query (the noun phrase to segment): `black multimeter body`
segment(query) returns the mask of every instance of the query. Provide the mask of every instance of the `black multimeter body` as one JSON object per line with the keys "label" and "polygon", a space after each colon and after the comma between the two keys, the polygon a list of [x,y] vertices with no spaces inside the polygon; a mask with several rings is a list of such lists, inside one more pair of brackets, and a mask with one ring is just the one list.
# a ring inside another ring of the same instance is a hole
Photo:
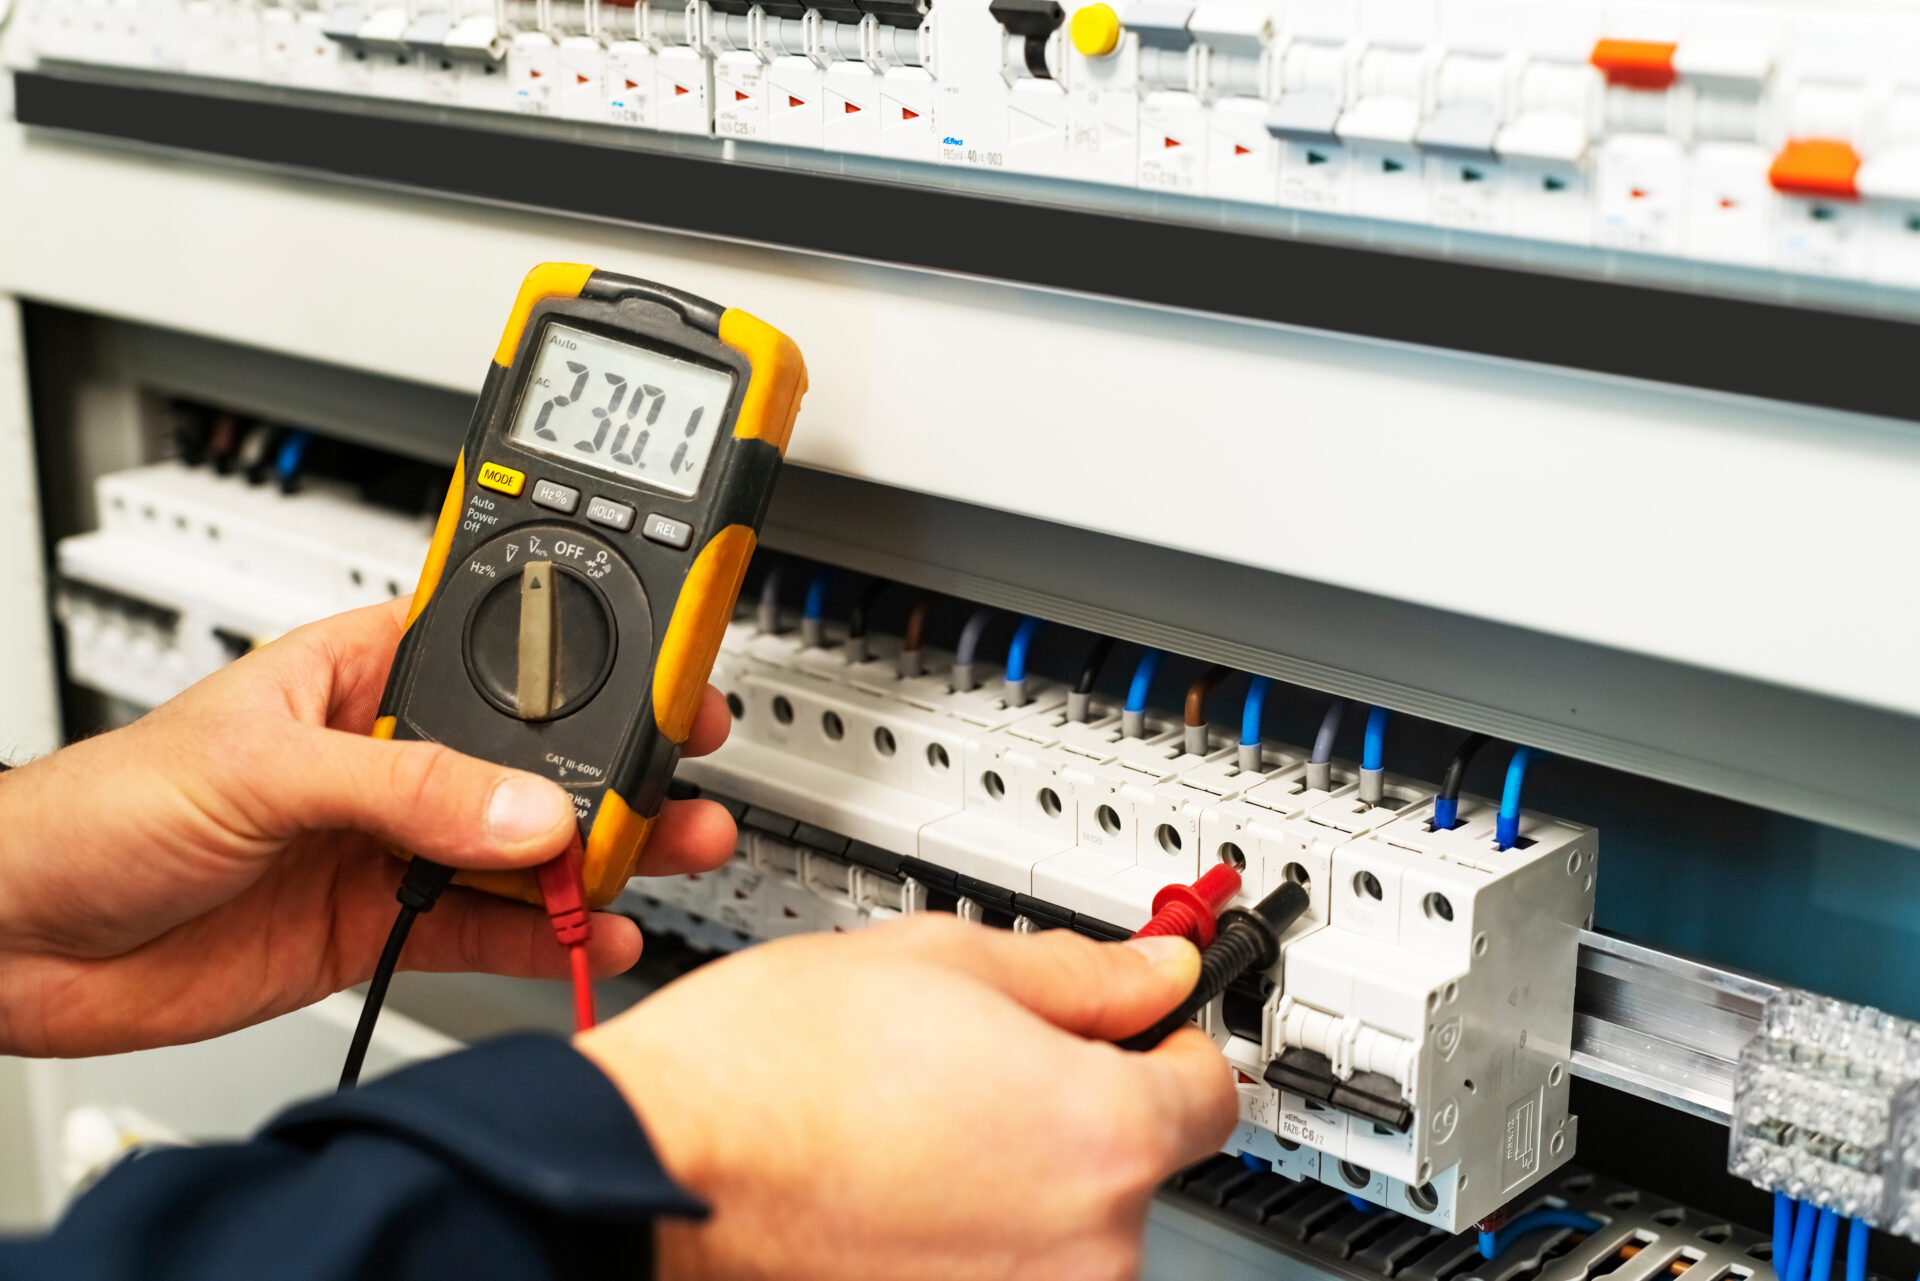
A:
{"label": "black multimeter body", "polygon": [[[586,894],[596,906],[611,900],[630,876],[688,734],[757,536],[805,383],[804,366],[790,339],[748,315],[662,286],[570,264],[546,264],[529,276],[484,383],[380,708],[376,735],[431,741],[553,779],[571,792],[582,821]],[[527,874],[476,874],[462,879],[498,893],[539,901]]]}

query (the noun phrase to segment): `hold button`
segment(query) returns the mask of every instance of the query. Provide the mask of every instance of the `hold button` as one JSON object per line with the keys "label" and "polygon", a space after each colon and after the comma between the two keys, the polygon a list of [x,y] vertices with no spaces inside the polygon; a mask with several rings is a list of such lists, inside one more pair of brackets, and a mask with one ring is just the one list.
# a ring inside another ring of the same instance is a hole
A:
{"label": "hold button", "polygon": [[586,514],[589,521],[624,532],[632,529],[637,512],[633,506],[616,502],[596,495],[588,502]]}

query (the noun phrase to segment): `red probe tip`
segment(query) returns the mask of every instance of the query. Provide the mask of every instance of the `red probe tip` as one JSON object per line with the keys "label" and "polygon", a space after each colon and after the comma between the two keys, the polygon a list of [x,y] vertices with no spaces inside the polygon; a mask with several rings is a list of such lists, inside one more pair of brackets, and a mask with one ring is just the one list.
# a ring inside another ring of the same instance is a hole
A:
{"label": "red probe tip", "polygon": [[1174,935],[1185,937],[1201,949],[1210,945],[1215,937],[1217,916],[1240,890],[1242,881],[1238,871],[1222,862],[1212,868],[1191,885],[1172,884],[1162,888],[1154,898],[1152,919],[1136,933],[1135,937]]}

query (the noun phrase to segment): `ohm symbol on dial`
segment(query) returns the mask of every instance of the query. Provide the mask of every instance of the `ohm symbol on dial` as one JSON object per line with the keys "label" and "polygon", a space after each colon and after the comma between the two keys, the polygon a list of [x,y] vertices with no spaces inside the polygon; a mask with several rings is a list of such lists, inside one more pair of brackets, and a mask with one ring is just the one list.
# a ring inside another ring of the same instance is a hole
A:
{"label": "ohm symbol on dial", "polygon": [[612,566],[608,552],[603,548],[585,565],[585,571],[589,577],[596,580],[601,578],[611,571]]}

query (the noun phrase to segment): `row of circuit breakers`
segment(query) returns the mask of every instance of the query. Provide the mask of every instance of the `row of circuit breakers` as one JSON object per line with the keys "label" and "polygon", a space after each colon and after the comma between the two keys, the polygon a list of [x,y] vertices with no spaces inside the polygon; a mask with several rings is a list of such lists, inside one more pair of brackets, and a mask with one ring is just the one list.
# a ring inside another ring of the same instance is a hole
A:
{"label": "row of circuit breakers", "polygon": [[[647,926],[725,947],[727,933],[762,939],[809,930],[851,930],[904,913],[940,909],[1011,929],[1073,928],[1098,937],[1123,937],[1146,922],[1160,893],[1225,863],[1240,870],[1242,907],[1290,882],[1306,890],[1310,907],[1284,934],[1276,966],[1235,986],[1202,1020],[1237,1071],[1241,1121],[1228,1146],[1292,1178],[1312,1178],[1452,1232],[1503,1206],[1574,1155],[1578,1121],[1570,1114],[1568,1073],[1579,934],[1592,913],[1600,840],[1596,829],[1517,807],[1512,835],[1499,839],[1499,802],[1461,794],[1451,823],[1438,785],[1255,736],[1205,720],[1212,675],[1188,691],[1186,718],[1137,711],[1032,675],[1009,683],[1001,667],[930,649],[903,654],[892,636],[852,642],[835,631],[816,643],[742,619],[730,628],[712,677],[736,715],[730,741],[709,757],[681,762],[676,778],[734,806],[741,828],[740,856],[718,873],[635,882]],[[1242,707],[1221,689],[1215,712]]]}
{"label": "row of circuit breakers", "polygon": [[1750,3],[1597,5],[1430,0],[1142,0],[1120,6],[1076,0],[719,0],[621,6],[604,0],[410,0],[409,4],[260,4],[252,0],[28,0],[29,45],[40,58],[142,68],[1064,179],[1920,287],[1920,9]]}

